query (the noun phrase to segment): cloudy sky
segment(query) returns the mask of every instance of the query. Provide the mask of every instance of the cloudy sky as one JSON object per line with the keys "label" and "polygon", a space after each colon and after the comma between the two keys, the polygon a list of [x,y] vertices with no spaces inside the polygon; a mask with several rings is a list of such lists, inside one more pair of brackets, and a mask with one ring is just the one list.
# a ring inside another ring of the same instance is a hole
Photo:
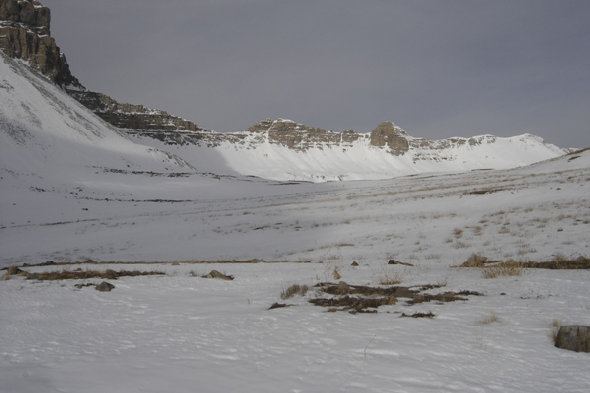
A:
{"label": "cloudy sky", "polygon": [[531,132],[561,146],[590,147],[590,0],[579,0],[265,0],[43,0],[52,10],[52,33],[67,56],[72,70],[88,88],[109,94],[119,100],[164,109],[197,122],[201,127],[223,131],[244,129],[263,118],[289,118],[312,126],[337,130],[371,131],[379,122],[390,119],[414,136],[439,138],[490,133],[503,136]]}

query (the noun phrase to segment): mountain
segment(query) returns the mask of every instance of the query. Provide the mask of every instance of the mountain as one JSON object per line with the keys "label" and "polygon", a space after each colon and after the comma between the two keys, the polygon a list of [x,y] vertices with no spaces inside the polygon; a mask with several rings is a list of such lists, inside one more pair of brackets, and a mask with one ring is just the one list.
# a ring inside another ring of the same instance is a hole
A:
{"label": "mountain", "polygon": [[317,182],[351,180],[382,179],[431,172],[457,172],[479,169],[504,169],[527,165],[565,154],[568,150],[546,143],[539,137],[529,134],[505,138],[488,135],[483,135],[466,138],[457,137],[438,140],[412,137],[392,122],[381,123],[372,132],[362,133],[352,131],[336,132],[310,127],[285,119],[271,120],[267,119],[241,132],[219,133],[208,131],[193,132],[125,130],[135,141],[172,152],[202,171],[210,172],[221,171],[226,174],[240,174],[284,181],[292,180]]}
{"label": "mountain", "polygon": [[28,180],[24,183],[34,182],[54,187],[60,184],[71,184],[90,180],[94,174],[117,171],[133,171],[167,173],[194,171],[189,165],[168,153],[130,141],[126,135],[98,118],[43,75],[35,71],[22,61],[11,59],[0,51],[0,173],[4,191],[6,182]]}
{"label": "mountain", "polygon": [[568,150],[545,143],[541,138],[528,134],[507,138],[484,135],[467,138],[458,137],[439,140],[412,137],[392,122],[383,122],[370,132],[361,133],[350,130],[339,132],[310,127],[290,120],[264,120],[243,131],[224,133],[203,130],[194,123],[163,111],[138,105],[121,103],[104,94],[87,90],[70,71],[65,57],[50,35],[51,11],[37,0],[3,0],[0,6],[0,48],[2,52],[2,137],[6,142],[3,146],[3,160],[8,168],[27,157],[21,168],[40,166],[40,171],[47,170],[49,160],[70,170],[79,166],[148,172],[169,172],[196,171],[221,175],[243,175],[283,181],[308,181],[317,182],[390,178],[428,172],[456,172],[478,169],[503,169],[526,165],[565,154]]}
{"label": "mountain", "polygon": [[136,105],[121,103],[102,93],[88,91],[70,71],[66,58],[50,34],[51,13],[49,8],[45,7],[37,0],[3,0],[0,6],[0,48],[8,57],[25,60],[32,67],[38,70],[52,81],[66,90],[69,94],[104,120],[118,128],[132,129],[185,130],[199,130],[198,126],[192,122],[170,114],[162,110],[147,108],[141,105]]}

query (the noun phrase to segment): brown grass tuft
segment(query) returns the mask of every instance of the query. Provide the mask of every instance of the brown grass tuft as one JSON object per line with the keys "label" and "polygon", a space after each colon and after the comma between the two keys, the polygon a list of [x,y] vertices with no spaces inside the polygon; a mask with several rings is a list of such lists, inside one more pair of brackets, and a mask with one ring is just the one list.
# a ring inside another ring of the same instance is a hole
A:
{"label": "brown grass tuft", "polygon": [[489,315],[480,320],[479,323],[481,325],[487,325],[495,322],[499,322],[499,318],[495,312],[493,310]]}
{"label": "brown grass tuft", "polygon": [[340,280],[342,277],[337,266],[335,266],[332,273],[334,280]]}
{"label": "brown grass tuft", "polygon": [[287,288],[288,289],[283,290],[280,296],[283,300],[296,296],[296,295],[305,296],[309,289],[308,285],[304,285],[294,284]]}
{"label": "brown grass tuft", "polygon": [[488,260],[488,258],[474,253],[464,262],[459,266],[462,267],[483,267],[484,265]]}
{"label": "brown grass tuft", "polygon": [[506,276],[518,276],[522,275],[523,269],[522,265],[518,262],[512,261],[506,261],[508,262],[503,262],[489,266],[484,267],[482,270],[482,274],[483,278],[488,279],[501,277]]}
{"label": "brown grass tuft", "polygon": [[552,323],[552,327],[551,332],[549,336],[553,343],[554,345],[556,342],[558,333],[561,326],[561,321],[554,319]]}
{"label": "brown grass tuft", "polygon": [[78,279],[88,279],[92,278],[111,279],[115,280],[119,277],[126,276],[164,275],[166,273],[159,271],[155,271],[123,270],[117,271],[110,269],[103,271],[91,270],[81,271],[83,270],[66,271],[68,270],[36,273],[22,272],[26,279],[43,280],[55,280]]}
{"label": "brown grass tuft", "polygon": [[402,282],[403,275],[399,272],[385,272],[382,277],[380,277],[378,281],[380,285],[396,285]]}

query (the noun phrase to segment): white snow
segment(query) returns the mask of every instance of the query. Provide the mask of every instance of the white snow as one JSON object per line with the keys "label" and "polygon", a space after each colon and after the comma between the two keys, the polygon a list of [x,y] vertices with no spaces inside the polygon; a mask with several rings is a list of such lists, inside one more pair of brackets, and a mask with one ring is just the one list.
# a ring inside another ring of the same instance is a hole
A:
{"label": "white snow", "polygon": [[[3,57],[0,66],[0,266],[48,261],[100,261],[95,265],[25,267],[30,271],[73,269],[115,269],[164,270],[165,276],[125,277],[111,281],[117,287],[109,294],[73,285],[101,280],[34,281],[16,277],[0,282],[0,392],[226,392],[230,391],[285,392],[586,392],[590,383],[587,354],[555,349],[550,338],[554,319],[564,324],[590,325],[590,271],[526,270],[521,276],[484,279],[478,269],[453,268],[475,252],[494,260],[543,260],[590,256],[590,150],[516,169],[472,171],[452,174],[420,174],[392,179],[320,183],[283,183],[242,176],[227,147],[220,148],[218,157],[209,152],[210,170],[226,167],[232,176],[203,175],[163,151],[132,143],[41,78]],[[332,313],[308,303],[317,293],[281,301],[278,295],[290,285],[332,281],[335,267],[347,283],[376,285],[385,276],[398,275],[404,285],[447,283],[440,291],[468,289],[484,293],[463,302],[384,306],[375,314]],[[287,161],[295,167],[292,178],[314,179],[322,165],[326,178],[341,175],[364,177],[370,167],[386,173],[394,164],[379,153],[370,156],[353,146],[350,152],[371,163],[355,172],[336,151],[316,151],[292,156],[276,147],[262,146],[269,159],[265,173],[284,175]],[[234,281],[209,280],[198,277],[214,268],[237,277]],[[249,260],[254,258],[278,263],[163,263],[175,261]],[[434,319],[399,318],[400,313],[429,312],[436,314]],[[396,160],[395,170],[427,170]],[[413,267],[386,264],[392,258],[413,263]],[[294,306],[267,311],[277,300]],[[263,173],[264,164],[253,163],[251,169]],[[481,323],[494,312],[498,322]],[[460,164],[444,171],[461,171]],[[236,153],[249,159],[247,150]]]}
{"label": "white snow", "polygon": [[[470,138],[480,142],[475,144],[468,143],[468,138],[455,138],[458,142],[435,150],[428,147],[411,147],[409,151],[399,156],[390,153],[388,148],[377,147],[370,144],[369,134],[361,134],[361,138],[349,144],[318,143],[314,146],[307,149],[295,149],[269,141],[268,134],[240,132],[233,134],[242,136],[242,141],[238,143],[226,140],[217,146],[197,145],[192,144],[170,145],[148,136],[135,135],[131,138],[140,143],[171,151],[201,171],[252,176],[281,181],[303,181],[318,182],[352,180],[369,180],[386,179],[420,173],[453,173],[476,169],[509,169],[564,155],[565,150],[554,145],[545,143],[541,138],[528,134],[511,137],[497,137],[489,135],[483,135]],[[434,141],[434,145],[442,145],[445,141]],[[419,138],[407,137],[414,140]],[[211,156],[217,157],[212,161]],[[276,121],[288,122],[280,119]]]}

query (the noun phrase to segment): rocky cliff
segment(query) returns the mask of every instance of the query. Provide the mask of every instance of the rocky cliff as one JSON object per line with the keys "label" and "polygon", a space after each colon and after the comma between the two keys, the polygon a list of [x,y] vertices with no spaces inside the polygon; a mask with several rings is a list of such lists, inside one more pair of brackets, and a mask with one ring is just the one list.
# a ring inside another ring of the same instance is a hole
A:
{"label": "rocky cliff", "polygon": [[0,49],[10,57],[24,60],[47,76],[54,82],[63,87],[68,86],[76,88],[82,87],[78,80],[71,74],[65,56],[60,50],[55,41],[50,35],[50,26],[51,14],[49,8],[42,6],[38,0],[1,0],[0,5]]}
{"label": "rocky cliff", "polygon": [[457,172],[476,169],[502,169],[525,165],[564,154],[565,150],[546,143],[541,138],[528,134],[506,138],[484,135],[467,138],[458,137],[436,140],[413,137],[391,122],[380,123],[372,132],[360,133],[350,130],[339,132],[311,127],[290,120],[280,119],[274,120],[266,119],[241,132],[221,133],[209,131],[190,131],[126,130],[130,137],[140,143],[171,152],[201,171],[229,175],[241,174],[277,180],[322,182],[326,181],[380,179],[429,172]]}
{"label": "rocky cliff", "polygon": [[136,130],[158,130],[169,131],[173,130],[184,131],[195,131],[200,130],[196,124],[185,119],[172,115],[167,112],[162,110],[146,108],[145,106],[118,102],[105,94],[84,90],[68,89],[69,94],[104,120],[118,128]]}
{"label": "rocky cliff", "polygon": [[44,6],[38,0],[0,0],[0,49],[9,57],[23,60],[46,76],[52,81],[63,88],[72,96],[104,120],[118,128],[149,130],[184,130],[195,131],[199,130],[198,126],[192,122],[170,114],[165,111],[147,108],[141,105],[120,103],[108,96],[101,93],[88,91],[70,71],[65,55],[60,50],[50,32],[51,14],[50,9]]}

